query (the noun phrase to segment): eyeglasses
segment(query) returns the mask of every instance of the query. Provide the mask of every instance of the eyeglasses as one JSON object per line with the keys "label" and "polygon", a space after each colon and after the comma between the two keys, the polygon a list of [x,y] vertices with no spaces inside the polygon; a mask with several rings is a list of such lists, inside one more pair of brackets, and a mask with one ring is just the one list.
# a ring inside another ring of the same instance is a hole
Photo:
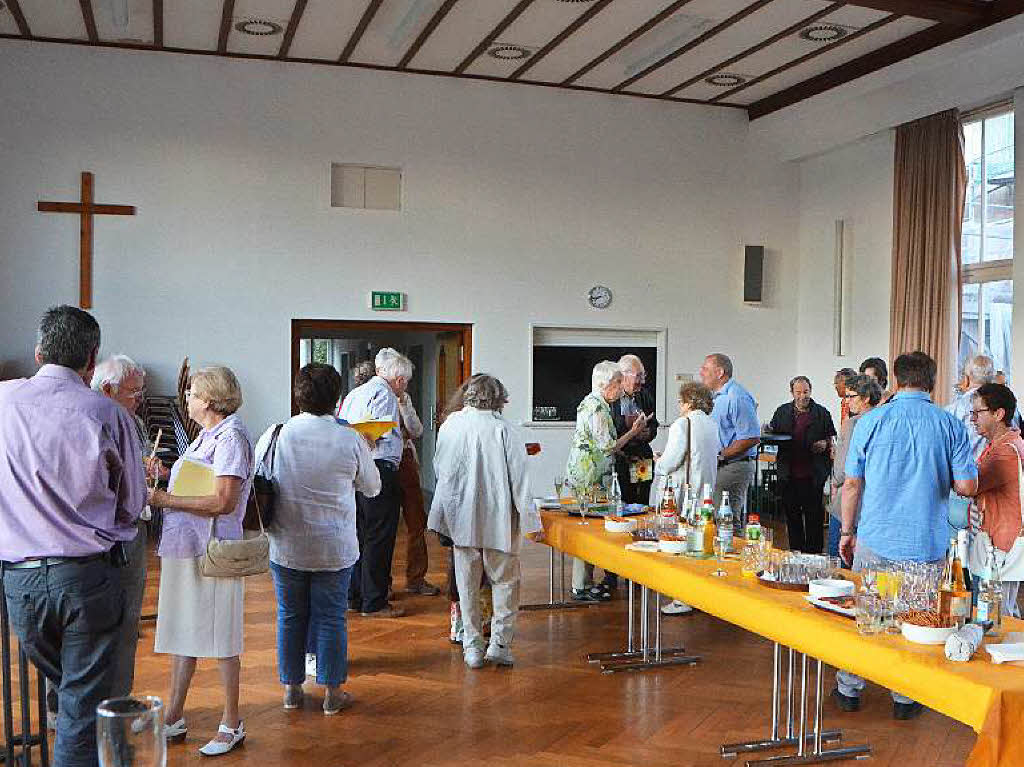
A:
{"label": "eyeglasses", "polygon": [[980,408],[978,409],[972,409],[969,416],[971,420],[977,420],[979,416],[979,413],[986,412],[991,412],[991,409],[985,408]]}
{"label": "eyeglasses", "polygon": [[859,397],[861,395],[854,393],[847,393],[843,395],[843,399],[847,399],[847,400]]}

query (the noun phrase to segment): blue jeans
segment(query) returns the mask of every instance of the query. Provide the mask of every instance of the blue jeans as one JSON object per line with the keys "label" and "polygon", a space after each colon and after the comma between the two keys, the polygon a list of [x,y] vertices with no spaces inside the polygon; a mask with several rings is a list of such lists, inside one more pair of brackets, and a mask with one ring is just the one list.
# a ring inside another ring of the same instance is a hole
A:
{"label": "blue jeans", "polygon": [[841,523],[839,519],[829,514],[828,540],[827,545],[827,555],[836,557],[840,556],[839,552],[839,548],[841,528]]}
{"label": "blue jeans", "polygon": [[96,706],[111,695],[116,670],[114,661],[120,647],[125,599],[118,572],[104,560],[99,559],[84,563],[67,563],[30,569],[4,569],[2,579],[11,625],[26,653],[41,672],[57,685],[59,708],[53,764],[63,767],[96,767],[98,763],[96,739]]}
{"label": "blue jeans", "polygon": [[301,685],[305,678],[305,657],[308,637],[311,652],[317,655],[317,684],[336,688],[347,680],[347,635],[346,614],[352,567],[334,571],[305,571],[288,568],[271,562],[270,567],[274,582],[277,601],[277,636],[279,677],[282,684]]}

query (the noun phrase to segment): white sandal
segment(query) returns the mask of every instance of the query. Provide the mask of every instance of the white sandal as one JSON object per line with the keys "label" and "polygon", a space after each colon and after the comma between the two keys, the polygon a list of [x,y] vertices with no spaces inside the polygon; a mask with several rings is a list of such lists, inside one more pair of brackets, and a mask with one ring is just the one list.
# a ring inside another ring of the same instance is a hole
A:
{"label": "white sandal", "polygon": [[184,717],[183,717],[172,723],[164,725],[164,736],[166,741],[172,741],[183,740],[186,736],[188,732]]}
{"label": "white sandal", "polygon": [[221,723],[218,729],[218,734],[226,734],[231,736],[230,741],[223,741],[214,739],[198,750],[205,756],[213,756],[225,754],[244,741],[246,734],[244,730],[244,723],[240,721],[237,729],[232,729]]}

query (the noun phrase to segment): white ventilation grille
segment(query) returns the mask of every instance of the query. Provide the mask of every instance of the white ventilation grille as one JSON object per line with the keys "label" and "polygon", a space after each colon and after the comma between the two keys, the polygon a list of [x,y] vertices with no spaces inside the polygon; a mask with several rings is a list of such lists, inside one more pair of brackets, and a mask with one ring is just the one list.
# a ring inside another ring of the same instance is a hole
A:
{"label": "white ventilation grille", "polygon": [[331,164],[331,207],[376,210],[401,210],[401,195],[402,173],[400,168],[350,164]]}

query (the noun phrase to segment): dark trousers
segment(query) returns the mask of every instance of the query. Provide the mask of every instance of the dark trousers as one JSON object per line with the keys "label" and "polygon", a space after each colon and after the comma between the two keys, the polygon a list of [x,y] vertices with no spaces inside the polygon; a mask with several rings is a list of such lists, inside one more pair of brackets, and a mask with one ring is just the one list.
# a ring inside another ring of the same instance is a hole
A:
{"label": "dark trousers", "polygon": [[43,674],[57,685],[59,710],[53,761],[57,767],[96,767],[98,763],[95,709],[101,701],[111,696],[116,670],[114,661],[120,645],[125,599],[118,572],[106,560],[98,559],[83,563],[68,563],[31,569],[4,569],[2,578],[11,625],[27,655]]}
{"label": "dark trousers", "polygon": [[405,449],[399,466],[398,479],[400,490],[402,517],[405,522],[407,533],[406,585],[410,587],[424,582],[428,566],[427,545],[425,535],[427,518],[420,481],[419,465],[411,449]]}
{"label": "dark trousers", "polygon": [[336,687],[347,680],[347,627],[346,614],[352,567],[334,571],[306,571],[289,568],[271,562],[270,567],[274,582],[277,601],[277,642],[279,678],[282,684],[301,685],[305,678],[305,653],[307,649],[307,637],[313,653],[317,656],[317,684]]}
{"label": "dark trousers", "polygon": [[824,545],[824,517],[825,513],[822,500],[823,486],[812,479],[789,479],[785,484],[781,495],[786,517],[790,549],[807,553],[822,554]]}
{"label": "dark trousers", "polygon": [[357,514],[357,534],[360,552],[360,558],[354,566],[349,593],[349,604],[363,612],[374,612],[387,607],[391,568],[400,514],[400,496],[397,467],[388,461],[375,460],[381,479],[381,489],[379,495],[370,498],[356,492]]}
{"label": "dark trousers", "polygon": [[648,505],[652,481],[645,481],[634,483],[630,483],[630,461],[616,461],[615,470],[618,476],[623,503],[633,503]]}

